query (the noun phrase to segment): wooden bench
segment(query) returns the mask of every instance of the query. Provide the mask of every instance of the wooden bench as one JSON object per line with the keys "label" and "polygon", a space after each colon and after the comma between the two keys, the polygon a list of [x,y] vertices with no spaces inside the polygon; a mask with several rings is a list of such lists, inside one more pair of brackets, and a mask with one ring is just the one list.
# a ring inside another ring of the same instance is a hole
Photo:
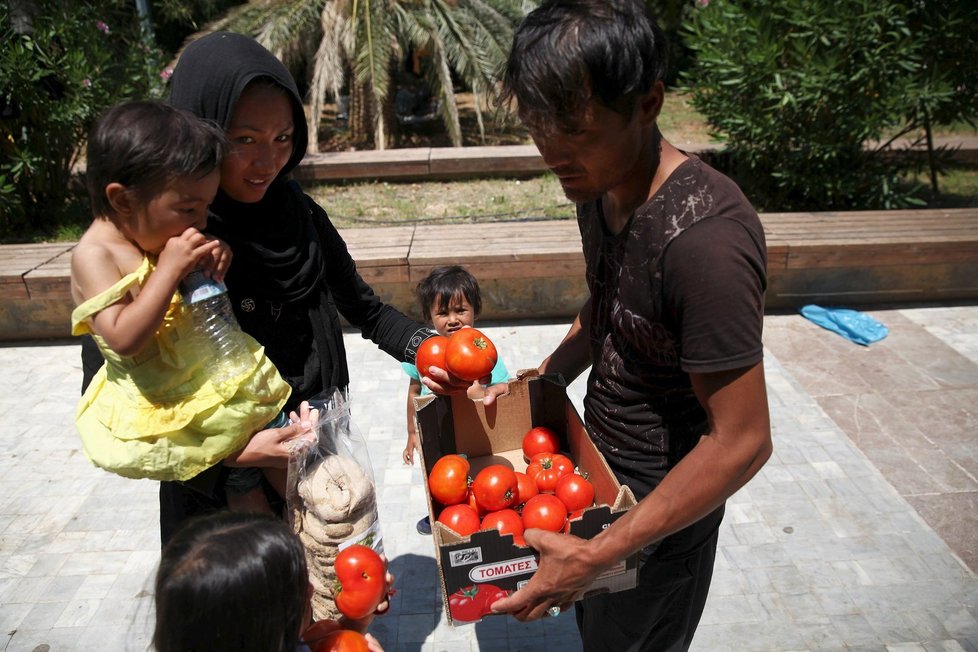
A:
{"label": "wooden bench", "polygon": [[[808,303],[855,306],[897,302],[978,300],[978,208],[959,209],[809,213],[770,213],[762,215],[769,255],[768,309],[793,309]],[[484,297],[483,319],[568,318],[574,315],[587,297],[580,238],[575,220],[347,229],[341,231],[362,275],[386,301],[417,317],[413,288],[435,265],[464,264],[480,281]],[[0,246],[0,340],[52,338],[68,336],[71,305],[68,274],[72,243]]]}
{"label": "wooden bench", "polygon": [[[432,180],[495,176],[519,177],[543,173],[548,169],[534,144],[452,148],[404,148],[376,151],[354,151],[308,154],[293,173],[300,181],[353,181],[373,179],[408,180]],[[978,162],[978,135],[972,136],[935,137],[934,146],[950,148],[952,159],[973,164]],[[723,150],[721,144],[707,142],[687,142],[675,141],[674,146],[708,159]],[[913,147],[913,152],[922,153],[922,145],[907,139],[902,139],[891,144],[895,151]]]}
{"label": "wooden bench", "polygon": [[372,179],[411,180],[455,179],[470,177],[504,176],[511,177],[539,174],[547,170],[535,145],[514,145],[452,148],[405,148],[377,151],[355,151],[308,154],[293,174],[299,181],[327,181]]}
{"label": "wooden bench", "polygon": [[978,299],[978,208],[953,209],[799,213],[769,213],[762,215],[769,252],[769,286],[766,304],[772,308],[789,308],[811,303],[842,305]]}

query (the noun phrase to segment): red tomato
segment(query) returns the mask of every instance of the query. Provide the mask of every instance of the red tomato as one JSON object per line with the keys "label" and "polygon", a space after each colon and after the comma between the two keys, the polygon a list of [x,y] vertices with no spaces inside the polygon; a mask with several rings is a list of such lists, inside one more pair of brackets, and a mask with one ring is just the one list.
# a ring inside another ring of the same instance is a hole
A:
{"label": "red tomato", "polygon": [[449,597],[449,609],[453,620],[461,622],[472,622],[480,619],[483,614],[483,610],[485,598],[481,593],[480,589],[480,585],[473,585],[458,590]]}
{"label": "red tomato", "polygon": [[562,476],[573,472],[576,465],[571,458],[566,455],[558,453],[554,454],[548,454],[543,453],[535,455],[531,460],[531,463],[536,463],[547,464],[559,470]]}
{"label": "red tomato", "polygon": [[535,482],[530,476],[522,472],[515,472],[518,482],[518,496],[513,506],[518,506],[523,504],[533,496],[537,495],[539,492]]}
{"label": "red tomato", "polygon": [[573,520],[580,518],[583,514],[584,509],[580,509],[572,512],[568,514],[567,521],[563,530],[566,533],[570,533],[571,529],[571,524]]}
{"label": "red tomato", "polygon": [[465,503],[475,511],[480,518],[485,514],[485,510],[479,506],[475,496],[470,487]]}
{"label": "red tomato", "polygon": [[558,435],[552,430],[545,427],[539,426],[533,428],[526,433],[522,442],[522,448],[525,460],[530,461],[537,453],[558,453],[560,449],[560,443]]}
{"label": "red tomato", "polygon": [[452,505],[461,503],[465,501],[468,493],[469,471],[470,466],[468,460],[460,455],[448,454],[438,459],[433,466],[428,478],[429,491],[434,499],[443,505]]}
{"label": "red tomato", "polygon": [[522,545],[524,526],[520,515],[514,509],[503,509],[486,514],[481,523],[480,530],[494,529],[498,530],[501,534],[513,534],[515,544]]}
{"label": "red tomato", "polygon": [[497,363],[497,354],[495,346],[483,333],[474,328],[463,328],[450,335],[445,354],[447,369],[452,375],[467,381],[475,381],[489,375]]}
{"label": "red tomato", "polygon": [[523,507],[522,518],[525,529],[538,528],[560,533],[563,528],[567,515],[567,510],[563,503],[554,495],[546,494],[541,494],[530,499]]}
{"label": "red tomato", "polygon": [[386,564],[377,552],[366,546],[355,544],[342,549],[336,557],[334,565],[336,576],[340,586],[335,597],[337,608],[347,617],[354,620],[363,618],[373,613],[386,594]]}
{"label": "red tomato", "polygon": [[577,474],[572,473],[562,477],[557,481],[555,491],[556,496],[564,503],[569,511],[573,511],[583,509],[591,506],[594,501],[594,489],[590,482],[582,476]]}
{"label": "red tomato", "polygon": [[573,472],[574,464],[567,456],[560,454],[540,453],[533,457],[531,462],[528,466],[526,472],[535,482],[539,493],[553,493],[560,478]]}
{"label": "red tomato", "polygon": [[314,622],[305,629],[302,634],[302,640],[310,647],[313,652],[318,652],[322,649],[320,646],[323,642],[326,636],[337,630],[342,629],[338,621],[326,619]]}
{"label": "red tomato", "polygon": [[429,367],[434,366],[442,369],[446,369],[445,351],[448,341],[448,337],[437,335],[424,340],[417,350],[415,365],[419,373],[422,377],[427,376]]}
{"label": "red tomato", "polygon": [[461,536],[467,536],[479,530],[480,528],[480,519],[476,511],[466,504],[456,504],[444,508],[438,516],[437,520],[445,525]]}
{"label": "red tomato", "polygon": [[310,644],[312,652],[369,652],[368,642],[364,636],[358,632],[352,630],[342,629],[334,631],[315,643]]}
{"label": "red tomato", "polygon": [[501,464],[495,464],[486,467],[477,474],[472,486],[472,491],[479,506],[487,512],[495,511],[506,508],[512,505],[518,496],[518,480],[513,470]]}

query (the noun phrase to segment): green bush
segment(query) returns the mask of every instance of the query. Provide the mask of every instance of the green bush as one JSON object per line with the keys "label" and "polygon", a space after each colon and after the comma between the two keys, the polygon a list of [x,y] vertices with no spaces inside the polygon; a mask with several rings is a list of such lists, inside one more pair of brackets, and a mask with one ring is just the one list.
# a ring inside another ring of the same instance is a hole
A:
{"label": "green bush", "polygon": [[[943,29],[920,29],[921,13],[928,3],[906,3],[890,0],[746,0],[738,2],[699,0],[686,25],[686,41],[695,53],[696,64],[682,77],[696,107],[704,114],[717,134],[727,140],[731,172],[757,207],[770,210],[806,210],[890,208],[914,204],[913,189],[900,180],[917,163],[909,157],[894,156],[888,141],[921,127],[921,107],[931,107],[931,118],[944,117],[937,108],[952,100],[954,81],[942,73],[928,40],[941,32],[948,39],[966,27],[960,23],[947,23]],[[949,0],[945,5],[964,6],[956,0]]]}
{"label": "green bush", "polygon": [[87,219],[87,204],[79,182],[71,172],[80,159],[88,130],[103,109],[124,99],[159,95],[163,84],[159,52],[144,43],[133,4],[128,1],[83,1],[38,0],[34,2],[0,3],[0,241],[15,241],[29,237],[50,237],[66,224]]}

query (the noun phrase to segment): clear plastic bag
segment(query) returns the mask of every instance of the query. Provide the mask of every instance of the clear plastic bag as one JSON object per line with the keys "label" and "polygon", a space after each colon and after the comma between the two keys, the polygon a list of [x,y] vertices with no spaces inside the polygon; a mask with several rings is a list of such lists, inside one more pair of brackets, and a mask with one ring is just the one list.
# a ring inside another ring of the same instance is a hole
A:
{"label": "clear plastic bag", "polygon": [[312,603],[315,620],[340,617],[333,600],[336,581],[334,566],[336,555],[347,546],[355,544],[367,545],[383,555],[382,537],[378,517],[376,487],[365,441],[352,422],[348,400],[337,390],[327,398],[318,397],[308,402],[319,414],[314,413],[316,442],[296,448],[290,456],[286,496],[290,523],[305,547],[310,579],[314,589]]}

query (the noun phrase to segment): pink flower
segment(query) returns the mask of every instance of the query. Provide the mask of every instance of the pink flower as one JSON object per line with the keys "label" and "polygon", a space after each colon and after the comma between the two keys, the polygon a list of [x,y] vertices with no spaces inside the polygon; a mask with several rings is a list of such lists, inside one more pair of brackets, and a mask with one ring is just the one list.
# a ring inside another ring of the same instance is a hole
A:
{"label": "pink flower", "polygon": [[110,34],[110,29],[108,24],[100,20],[96,22],[96,28],[104,34]]}
{"label": "pink flower", "polygon": [[167,67],[162,70],[159,74],[160,78],[165,81],[169,79],[174,72],[172,68]]}
{"label": "pink flower", "polygon": [[91,79],[86,78],[82,80],[82,85],[86,88],[90,88],[92,85]]}

